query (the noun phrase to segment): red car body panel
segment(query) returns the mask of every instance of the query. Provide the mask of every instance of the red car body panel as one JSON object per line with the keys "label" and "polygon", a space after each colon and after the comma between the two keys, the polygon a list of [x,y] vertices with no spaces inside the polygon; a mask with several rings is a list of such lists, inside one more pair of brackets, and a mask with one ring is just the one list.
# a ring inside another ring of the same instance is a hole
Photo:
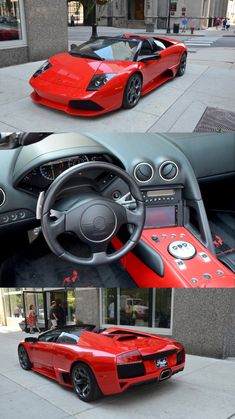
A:
{"label": "red car body panel", "polygon": [[[141,239],[161,256],[164,263],[164,277],[158,275],[147,266],[135,255],[131,252],[120,261],[131,276],[139,287],[160,288],[164,287],[168,288],[217,288],[221,287],[226,288],[235,288],[235,274],[231,271],[223,264],[207,249],[184,227],[167,227],[169,228],[145,229],[142,234]],[[172,241],[180,239],[180,235],[184,235],[184,240],[192,244],[196,249],[196,255],[192,258],[184,261],[185,269],[180,269],[176,262],[176,260],[168,251],[168,246]],[[115,249],[122,247],[121,241],[116,237],[113,241]],[[199,253],[206,253],[210,260],[206,263]],[[158,243],[150,238],[157,235],[160,239]],[[206,278],[202,275],[211,276]],[[161,237],[166,234],[166,238]],[[175,235],[174,239],[170,235]]]}
{"label": "red car body panel", "polygon": [[[30,83],[34,90],[30,95],[34,102],[74,115],[87,116],[97,116],[118,109],[122,106],[124,91],[129,78],[133,73],[138,72],[142,75],[143,82],[142,91],[142,96],[159,86],[168,80],[175,77],[180,61],[182,54],[187,50],[184,43],[162,37],[156,37],[160,40],[165,40],[173,44],[160,52],[161,59],[146,62],[130,61],[111,61],[107,60],[103,61],[72,56],[68,53],[59,54],[53,57],[48,60],[52,66],[47,70],[35,78],[31,76]],[[116,75],[112,79],[97,91],[88,91],[86,90],[92,78],[96,74],[109,74],[111,73]],[[75,109],[69,105],[71,100],[87,100],[95,102],[98,106],[100,110],[89,110]],[[148,37],[138,37],[141,39]]]}
{"label": "red car body panel", "polygon": [[[70,376],[73,365],[77,362],[82,362],[88,365],[91,369],[95,376],[100,389],[104,395],[108,395],[122,392],[132,385],[154,379],[158,380],[163,370],[170,369],[172,374],[183,370],[185,363],[185,351],[181,343],[169,339],[156,336],[148,333],[119,328],[110,328],[99,334],[88,331],[83,331],[76,345],[47,342],[27,342],[23,341],[19,344],[24,346],[28,354],[33,370],[49,377],[68,387],[72,387]],[[138,350],[143,358],[145,374],[134,378],[119,378],[118,373],[116,360],[116,356],[134,350]],[[156,365],[156,355],[159,354],[167,358],[168,366],[159,368]],[[123,334],[118,334],[119,330],[126,332],[125,336],[127,340],[123,340]],[[180,352],[182,356],[177,364],[177,356]],[[129,335],[138,337],[130,340],[128,338]],[[111,338],[106,335],[115,336]]]}

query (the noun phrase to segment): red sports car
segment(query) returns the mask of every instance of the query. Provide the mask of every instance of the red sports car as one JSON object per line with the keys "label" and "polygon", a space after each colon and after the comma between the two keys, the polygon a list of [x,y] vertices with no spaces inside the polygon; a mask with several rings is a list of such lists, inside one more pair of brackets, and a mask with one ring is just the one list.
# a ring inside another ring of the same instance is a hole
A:
{"label": "red sports car", "polygon": [[61,329],[50,330],[41,334],[37,337],[30,337],[21,342],[18,347],[19,361],[22,368],[26,370],[32,369],[57,381],[62,385],[73,388],[80,399],[87,402],[94,400],[101,394],[106,395],[124,392],[130,386],[149,381],[162,381],[183,370],[185,363],[185,350],[181,343],[154,335],[142,332],[119,328],[98,329],[92,325],[85,325],[81,326],[66,326]]}
{"label": "red sports car", "polygon": [[177,76],[181,76],[185,73],[187,56],[187,50],[183,42],[161,36],[153,37],[125,34],[118,37],[100,37],[77,46],[73,45],[70,52],[59,54],[46,61],[34,74],[30,79],[30,83],[34,90],[31,95],[33,101],[74,115],[93,116],[106,113],[122,107],[128,109],[135,107],[140,98],[165,82]]}

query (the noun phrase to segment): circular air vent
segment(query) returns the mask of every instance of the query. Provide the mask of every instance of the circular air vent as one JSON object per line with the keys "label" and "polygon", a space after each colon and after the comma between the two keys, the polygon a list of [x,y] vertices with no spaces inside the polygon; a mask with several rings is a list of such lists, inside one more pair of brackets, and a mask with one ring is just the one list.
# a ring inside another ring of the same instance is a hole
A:
{"label": "circular air vent", "polygon": [[0,208],[3,204],[4,206],[4,204],[6,200],[6,195],[3,189],[1,187],[0,190]]}
{"label": "circular air vent", "polygon": [[137,181],[143,183],[149,182],[153,177],[154,175],[154,170],[152,166],[148,163],[144,162],[140,162],[142,163],[137,164],[134,170],[134,176]]}
{"label": "circular air vent", "polygon": [[174,180],[177,176],[179,172],[179,169],[176,163],[171,161],[166,161],[162,163],[159,169],[159,174],[161,178],[165,181],[170,181]]}

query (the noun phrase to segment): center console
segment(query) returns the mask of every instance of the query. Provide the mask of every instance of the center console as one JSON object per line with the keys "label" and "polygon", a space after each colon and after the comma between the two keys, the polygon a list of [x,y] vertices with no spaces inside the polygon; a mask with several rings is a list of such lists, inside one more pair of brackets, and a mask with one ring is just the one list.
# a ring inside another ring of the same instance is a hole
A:
{"label": "center console", "polygon": [[198,239],[184,226],[189,226],[183,200],[183,186],[172,186],[169,188],[142,188],[141,191],[146,207],[146,214],[145,225],[140,242],[131,254],[127,255],[125,261],[125,267],[139,286],[146,287],[235,287],[235,275],[215,257],[213,253],[203,244],[203,240],[199,240],[200,234],[198,230]]}

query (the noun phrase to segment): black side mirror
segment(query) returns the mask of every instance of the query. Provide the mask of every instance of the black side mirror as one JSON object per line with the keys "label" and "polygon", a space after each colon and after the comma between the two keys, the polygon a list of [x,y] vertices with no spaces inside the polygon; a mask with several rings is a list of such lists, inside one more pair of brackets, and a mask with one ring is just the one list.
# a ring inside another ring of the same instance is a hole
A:
{"label": "black side mirror", "polygon": [[76,48],[77,48],[77,44],[71,44],[70,49],[72,50]]}
{"label": "black side mirror", "polygon": [[154,53],[156,54],[150,55],[140,56],[138,60],[138,61],[143,62],[152,61],[157,60],[161,58],[161,55],[158,53]]}
{"label": "black side mirror", "polygon": [[29,342],[34,343],[38,342],[38,338],[36,337],[26,337],[25,340],[25,342]]}

